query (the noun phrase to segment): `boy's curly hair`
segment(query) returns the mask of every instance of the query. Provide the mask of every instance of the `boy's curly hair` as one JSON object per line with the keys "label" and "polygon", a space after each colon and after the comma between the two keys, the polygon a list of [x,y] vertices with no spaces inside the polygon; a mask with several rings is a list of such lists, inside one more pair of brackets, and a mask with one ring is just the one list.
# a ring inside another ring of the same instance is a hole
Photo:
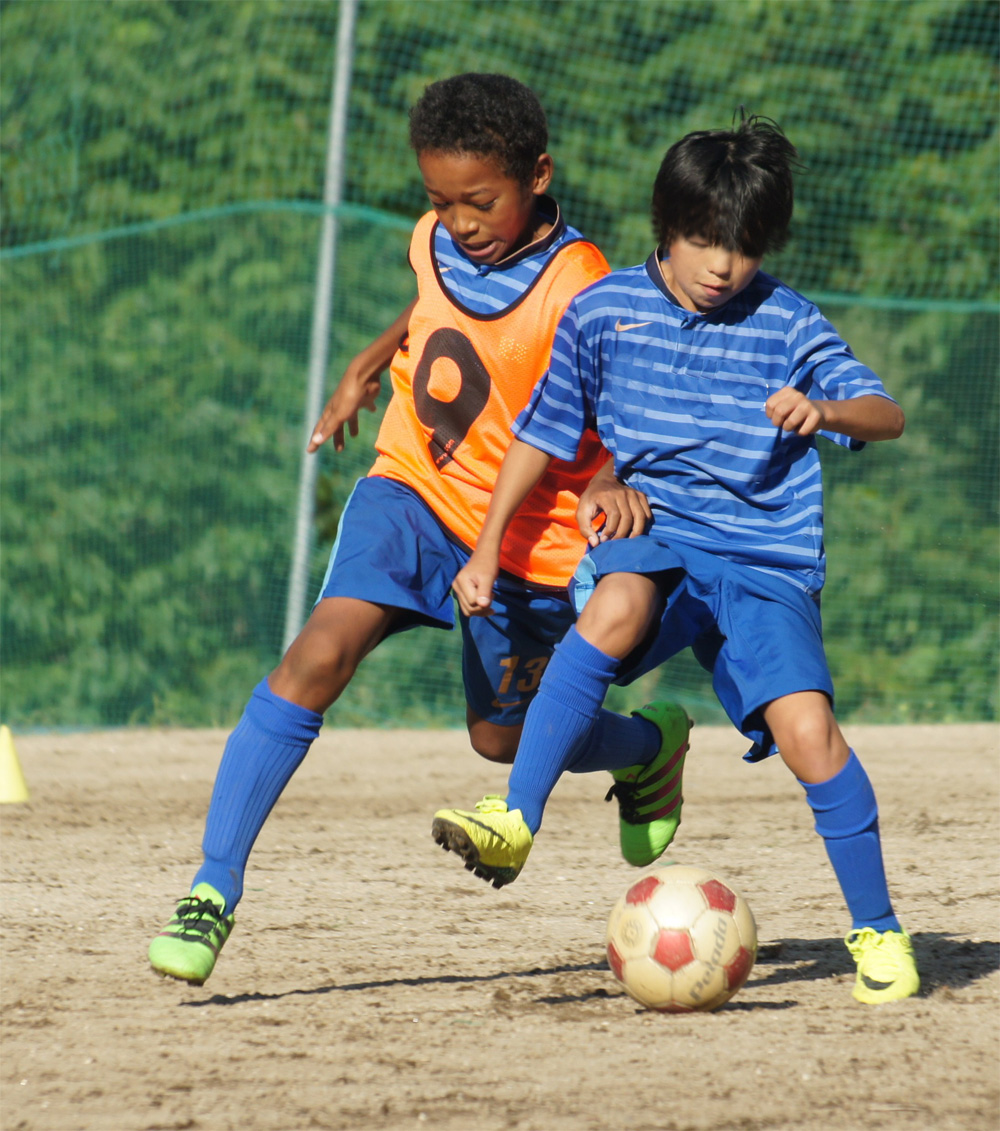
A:
{"label": "boy's curly hair", "polygon": [[523,185],[530,183],[539,157],[546,152],[548,137],[546,117],[538,99],[528,87],[507,75],[486,73],[464,73],[430,84],[410,112],[409,141],[417,154],[427,151],[473,154],[494,160],[503,173]]}
{"label": "boy's curly hair", "polygon": [[673,239],[696,237],[756,259],[781,248],[787,242],[793,209],[793,170],[799,166],[797,151],[775,122],[760,116],[747,116],[741,107],[738,121],[732,130],[697,131],[687,135],[668,149],[654,183],[651,210],[654,233],[661,247],[666,247]]}

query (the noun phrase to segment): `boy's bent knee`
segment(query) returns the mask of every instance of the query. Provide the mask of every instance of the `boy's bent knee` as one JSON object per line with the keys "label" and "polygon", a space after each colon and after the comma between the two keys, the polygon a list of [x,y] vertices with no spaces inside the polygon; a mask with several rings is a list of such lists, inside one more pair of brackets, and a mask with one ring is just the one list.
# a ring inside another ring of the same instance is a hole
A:
{"label": "boy's bent knee", "polygon": [[331,655],[319,656],[302,651],[294,652],[290,650],[269,677],[268,682],[273,693],[298,705],[322,713],[336,700],[353,677],[356,666],[346,662],[342,655]]}
{"label": "boy's bent knee", "polygon": [[363,620],[357,625],[350,621],[322,615],[317,612],[307,622],[269,678],[269,685],[275,694],[299,705],[320,712],[325,711],[340,695],[352,679],[361,661],[378,638]]}
{"label": "boy's bent knee", "polygon": [[811,783],[823,782],[835,776],[846,764],[849,757],[849,749],[834,716],[828,697],[821,691],[807,691],[789,695],[773,701],[764,710],[764,717],[784,761],[800,781]]}
{"label": "boy's bent knee", "polygon": [[516,754],[521,733],[523,726],[501,726],[483,719],[469,709],[467,709],[467,724],[470,741],[477,754],[489,761],[500,764],[512,764]]}
{"label": "boy's bent knee", "polygon": [[612,573],[601,578],[593,594],[581,613],[577,623],[577,631],[590,644],[616,659],[622,659],[645,640],[662,606],[662,601],[655,583],[646,575],[627,573]]}

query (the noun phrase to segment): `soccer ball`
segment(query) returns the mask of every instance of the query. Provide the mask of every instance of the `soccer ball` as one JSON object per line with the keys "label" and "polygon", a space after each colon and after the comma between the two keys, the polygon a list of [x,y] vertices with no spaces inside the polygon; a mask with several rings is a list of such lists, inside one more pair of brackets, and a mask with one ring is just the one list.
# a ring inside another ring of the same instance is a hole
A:
{"label": "soccer ball", "polygon": [[745,983],[756,959],[757,935],[755,919],[745,899],[730,885],[704,869],[680,864],[661,867],[632,884],[617,901],[609,918],[607,932],[607,957],[614,976],[632,998],[649,1009],[668,1012],[685,1012],[716,1009],[730,999]]}

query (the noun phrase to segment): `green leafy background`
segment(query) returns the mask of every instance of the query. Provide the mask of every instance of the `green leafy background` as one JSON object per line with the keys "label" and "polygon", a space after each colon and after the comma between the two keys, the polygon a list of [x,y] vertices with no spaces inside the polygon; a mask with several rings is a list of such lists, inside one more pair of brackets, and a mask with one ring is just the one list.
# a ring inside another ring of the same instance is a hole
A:
{"label": "green leafy background", "polygon": [[[20,0],[0,4],[3,193],[0,286],[2,390],[2,721],[22,727],[229,724],[280,653],[300,462],[306,431],[305,392],[338,5],[320,2]],[[426,206],[406,138],[407,109],[428,82],[462,70],[506,71],[535,87],[548,111],[557,193],[571,221],[599,243],[615,267],[641,260],[649,249],[648,191],[665,147],[690,129],[728,125],[739,105],[778,120],[802,153],[793,241],[767,268],[815,299],[908,412],[904,438],[851,455],[824,443],[830,568],[823,613],[841,717],[876,722],[994,719],[997,713],[998,5],[950,0],[617,0],[361,0],[357,13],[344,196],[339,221],[329,388],[353,353],[391,321],[413,293],[406,255],[409,227]],[[416,632],[390,641],[373,654],[330,717],[343,725],[460,725],[463,716],[457,633]],[[343,501],[369,463],[377,417],[365,417],[363,432],[344,455],[322,454],[312,577],[318,583]],[[685,657],[611,699],[620,708],[667,687],[682,694],[704,721],[718,719],[707,678]]]}

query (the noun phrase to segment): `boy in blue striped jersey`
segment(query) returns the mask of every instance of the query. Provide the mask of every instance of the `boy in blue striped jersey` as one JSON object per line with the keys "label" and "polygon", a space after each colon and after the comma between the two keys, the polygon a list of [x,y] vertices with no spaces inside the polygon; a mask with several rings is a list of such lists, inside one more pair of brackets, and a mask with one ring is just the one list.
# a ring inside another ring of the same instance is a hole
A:
{"label": "boy in blue striped jersey", "polygon": [[652,212],[658,247],[644,264],[612,273],[575,297],[557,329],[549,369],[514,426],[515,439],[506,455],[475,552],[454,581],[455,592],[466,615],[488,615],[499,546],[509,520],[554,459],[573,460],[584,428],[593,426],[614,458],[617,477],[647,495],[653,516],[647,537],[619,540],[593,538],[569,588],[579,619],[555,651],[526,720],[505,799],[487,799],[476,812],[443,809],[435,816],[434,838],[464,855],[523,865],[551,790],[562,771],[608,768],[585,764],[588,735],[611,683],[627,684],[689,646],[707,671],[726,714],[750,741],[749,762],[778,753],[801,783],[853,918],[846,943],[858,967],[853,997],[868,1004],[902,999],[918,992],[919,982],[911,941],[894,914],[884,874],[875,795],[861,763],[845,741],[833,713],[833,687],[823,647],[819,603],[825,569],[822,494],[817,435],[851,449],[901,435],[905,417],[874,372],[862,365],[812,303],[760,269],[764,255],[784,245],[792,214],[795,149],[774,122],[745,116],[733,130],[692,132],[667,151],[653,188]]}

